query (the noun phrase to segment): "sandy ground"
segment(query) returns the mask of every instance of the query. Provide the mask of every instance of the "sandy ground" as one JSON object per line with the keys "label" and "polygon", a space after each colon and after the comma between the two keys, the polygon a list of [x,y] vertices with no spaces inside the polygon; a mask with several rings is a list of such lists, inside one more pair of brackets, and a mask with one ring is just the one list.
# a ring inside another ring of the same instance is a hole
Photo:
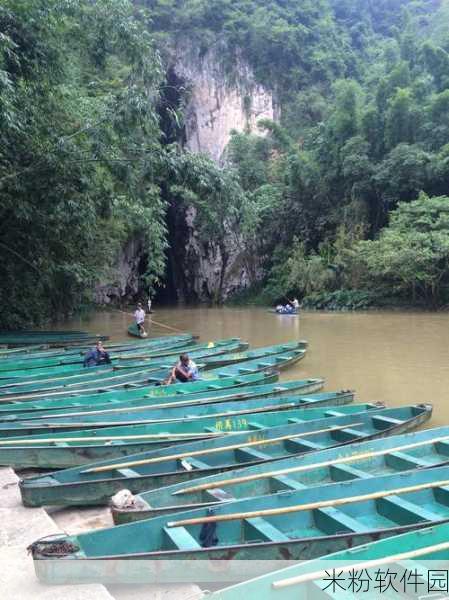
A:
{"label": "sandy ground", "polygon": [[21,505],[18,478],[12,469],[0,467],[0,586],[2,600],[172,600],[199,600],[202,596],[200,589],[194,585],[152,586],[148,585],[124,586],[114,586],[107,589],[101,585],[65,586],[47,586],[39,583],[34,573],[33,562],[27,551],[27,546],[41,537],[60,532],[64,532],[72,534],[96,528],[108,527],[114,525],[108,507],[75,508],[26,508]]}

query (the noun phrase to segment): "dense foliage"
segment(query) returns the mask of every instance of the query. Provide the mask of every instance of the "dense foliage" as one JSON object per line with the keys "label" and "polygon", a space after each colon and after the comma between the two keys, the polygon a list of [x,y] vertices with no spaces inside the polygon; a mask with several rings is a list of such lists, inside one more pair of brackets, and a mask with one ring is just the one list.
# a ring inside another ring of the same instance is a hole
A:
{"label": "dense foliage", "polygon": [[[394,301],[436,306],[447,302],[445,262],[437,252],[433,257],[444,271],[427,279],[427,270],[416,256],[402,270],[389,262],[392,238],[428,256],[428,234],[421,234],[413,217],[408,220],[411,238],[405,241],[397,230],[397,206],[416,200],[422,191],[432,197],[443,210],[449,182],[449,2],[432,0],[373,2],[367,0],[273,1],[250,0],[232,1],[224,0],[187,2],[147,1],[154,13],[154,27],[161,37],[185,33],[206,48],[225,40],[224,62],[236,52],[242,53],[252,65],[259,80],[277,91],[282,111],[281,124],[262,121],[258,126],[268,134],[263,138],[249,134],[235,134],[228,152],[231,167],[235,168],[246,197],[245,206],[251,208],[251,238],[258,241],[258,252],[263,258],[267,277],[264,300],[276,301],[299,293],[308,304],[355,307]],[[349,260],[350,251],[365,255],[364,265]],[[407,253],[395,253],[398,262],[407,262]]]}
{"label": "dense foliage", "polygon": [[[449,1],[443,0],[138,0],[61,0],[2,0],[0,14],[0,326],[16,326],[72,311],[91,295],[93,283],[106,276],[120,246],[137,234],[145,239],[148,267],[141,284],[151,290],[163,280],[168,239],[166,209],[193,207],[199,239],[217,244],[225,266],[230,245],[238,246],[251,281],[264,300],[278,301],[295,292],[310,306],[355,308],[395,301],[437,306],[449,301],[448,237],[449,131]],[[251,63],[258,81],[274,90],[281,107],[281,123],[259,122],[265,136],[236,132],[227,151],[227,166],[222,169],[205,157],[192,155],[181,149],[182,99],[176,109],[164,102],[166,49],[181,39],[189,39],[202,53],[217,45],[230,78],[237,53]],[[220,301],[223,272],[213,299]]]}

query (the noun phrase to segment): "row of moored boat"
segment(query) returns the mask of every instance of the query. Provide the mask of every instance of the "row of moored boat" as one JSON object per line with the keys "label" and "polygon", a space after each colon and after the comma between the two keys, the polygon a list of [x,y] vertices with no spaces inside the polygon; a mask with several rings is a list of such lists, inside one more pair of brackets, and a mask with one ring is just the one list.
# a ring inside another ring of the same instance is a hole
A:
{"label": "row of moored boat", "polygon": [[[37,540],[31,548],[39,579],[53,583],[99,581],[193,581],[204,585],[217,579],[217,567],[209,567],[197,559],[235,559],[234,568],[220,571],[221,590],[211,595],[216,599],[229,600],[240,592],[278,599],[306,598],[310,590],[323,590],[323,560],[347,564],[386,564],[394,560],[421,565],[428,558],[449,558],[449,439],[449,427],[413,431],[431,418],[432,408],[428,404],[390,408],[381,404],[357,403],[351,390],[322,391],[325,382],[321,377],[279,381],[279,371],[305,358],[308,343],[301,341],[253,349],[237,338],[204,343],[187,334],[108,345],[111,364],[83,368],[83,356],[92,338],[79,332],[66,335],[77,342],[58,347],[32,345],[33,333],[26,332],[24,345],[0,350],[0,464],[20,469],[46,469],[20,481],[20,492],[24,506],[110,505],[115,527]],[[162,385],[179,353],[188,352],[200,368],[201,378],[196,382]],[[267,572],[265,560],[286,560],[296,561],[283,570]],[[142,570],[133,558],[153,560]],[[187,560],[175,570],[171,560]],[[333,595],[330,588],[322,594]]]}

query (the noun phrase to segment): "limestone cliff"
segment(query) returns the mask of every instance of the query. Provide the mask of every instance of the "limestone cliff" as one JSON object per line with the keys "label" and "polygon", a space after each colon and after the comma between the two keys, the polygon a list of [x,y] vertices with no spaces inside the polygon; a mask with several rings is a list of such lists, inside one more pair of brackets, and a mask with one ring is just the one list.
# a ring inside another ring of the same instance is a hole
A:
{"label": "limestone cliff", "polygon": [[[278,121],[279,113],[273,92],[257,83],[248,64],[237,54],[231,68],[223,63],[219,47],[213,48],[203,56],[189,44],[179,44],[175,51],[171,68],[186,90],[184,141],[190,151],[206,153],[222,165],[225,161],[225,151],[232,131],[245,132],[262,135],[256,124],[262,118]],[[180,301],[189,302],[201,301],[212,302],[223,301],[232,294],[248,286],[260,273],[261,269],[255,258],[244,255],[235,233],[231,231],[224,247],[219,247],[212,239],[205,243],[200,240],[195,228],[195,212],[191,207],[181,217],[183,221],[182,226],[178,215],[176,227],[172,229],[173,247],[169,269]]]}
{"label": "limestone cliff", "polygon": [[277,120],[279,111],[272,92],[256,82],[251,69],[238,53],[236,55],[231,68],[223,63],[219,47],[213,48],[203,55],[187,44],[180,44],[176,49],[172,67],[178,78],[184,81],[189,92],[185,112],[185,133],[186,147],[195,152],[203,152],[211,156],[215,161],[220,162],[233,130],[258,134],[257,121],[263,118]]}

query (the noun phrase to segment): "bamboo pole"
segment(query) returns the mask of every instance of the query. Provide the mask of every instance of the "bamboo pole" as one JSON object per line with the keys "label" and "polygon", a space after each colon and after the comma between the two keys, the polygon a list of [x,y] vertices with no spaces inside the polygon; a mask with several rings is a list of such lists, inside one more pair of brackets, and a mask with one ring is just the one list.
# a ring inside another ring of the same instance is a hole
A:
{"label": "bamboo pole", "polygon": [[[357,563],[357,562],[342,566],[338,566],[338,570],[339,574],[347,573],[353,570],[364,570],[396,562],[418,558],[424,555],[449,549],[449,542],[443,542],[441,543],[427,546],[414,550],[403,552],[380,558]],[[276,589],[297,585],[326,577],[330,574],[325,570],[321,570],[272,582],[272,587]]]}
{"label": "bamboo pole", "polygon": [[225,487],[231,485],[288,474],[308,471],[317,468],[332,466],[333,465],[373,458],[377,456],[382,456],[391,453],[416,448],[421,446],[449,440],[449,436],[445,436],[439,438],[413,443],[373,452],[367,452],[355,454],[316,463],[266,472],[247,476],[236,477],[189,487],[173,492],[172,495],[179,495],[211,489]]}
{"label": "bamboo pole", "polygon": [[0,452],[3,446],[17,446],[38,444],[47,443],[82,442],[102,441],[121,440],[146,439],[185,438],[193,438],[197,437],[204,438],[216,437],[235,434],[237,432],[206,432],[202,433],[198,432],[190,433],[168,433],[148,434],[122,435],[110,436],[96,436],[57,438],[32,439],[16,440],[0,440]]}
{"label": "bamboo pole", "polygon": [[153,458],[136,461],[131,461],[126,463],[109,465],[87,469],[80,473],[102,472],[108,471],[141,465],[151,464],[164,461],[204,455],[223,452],[228,450],[232,450],[260,445],[266,445],[273,444],[290,439],[300,438],[323,433],[328,433],[364,424],[361,422],[356,423],[349,423],[341,426],[337,426],[296,434],[292,434],[281,436],[274,438],[263,439],[217,448],[200,450]]}
{"label": "bamboo pole", "polygon": [[442,486],[449,485],[449,480],[443,480],[439,481],[393,489],[394,490],[384,490],[377,492],[355,496],[322,501],[279,508],[228,514],[180,520],[167,523],[166,527],[176,527],[213,522],[218,522],[247,519],[257,517],[274,516],[309,510],[313,510],[344,505],[369,500],[374,500],[398,494],[409,493]]}

